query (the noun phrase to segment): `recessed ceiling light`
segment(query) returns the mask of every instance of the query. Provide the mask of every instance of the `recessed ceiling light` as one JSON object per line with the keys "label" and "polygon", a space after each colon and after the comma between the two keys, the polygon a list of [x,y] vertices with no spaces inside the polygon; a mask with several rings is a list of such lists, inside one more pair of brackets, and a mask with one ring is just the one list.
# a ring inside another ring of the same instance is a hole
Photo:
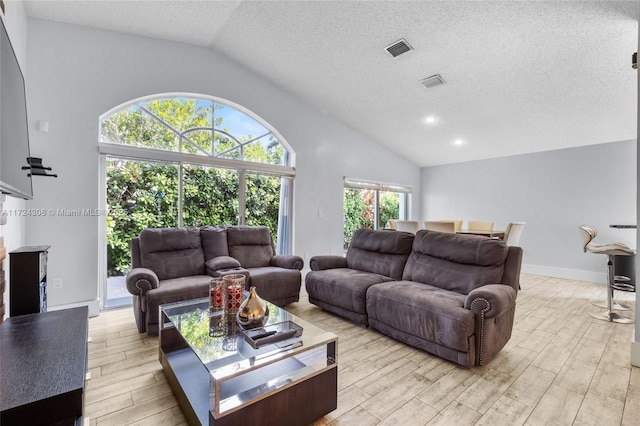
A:
{"label": "recessed ceiling light", "polygon": [[434,124],[438,121],[436,117],[434,116],[429,116],[424,120],[429,124]]}
{"label": "recessed ceiling light", "polygon": [[457,146],[461,146],[465,144],[465,141],[462,139],[456,139],[451,142],[451,144]]}

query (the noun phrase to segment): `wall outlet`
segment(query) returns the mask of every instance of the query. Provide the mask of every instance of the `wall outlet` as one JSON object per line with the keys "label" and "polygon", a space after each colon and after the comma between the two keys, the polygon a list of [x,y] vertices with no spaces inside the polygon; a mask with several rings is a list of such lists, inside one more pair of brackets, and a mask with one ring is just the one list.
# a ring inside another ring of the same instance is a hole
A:
{"label": "wall outlet", "polygon": [[63,284],[62,282],[62,278],[54,278],[53,283],[53,287],[57,289],[62,288]]}

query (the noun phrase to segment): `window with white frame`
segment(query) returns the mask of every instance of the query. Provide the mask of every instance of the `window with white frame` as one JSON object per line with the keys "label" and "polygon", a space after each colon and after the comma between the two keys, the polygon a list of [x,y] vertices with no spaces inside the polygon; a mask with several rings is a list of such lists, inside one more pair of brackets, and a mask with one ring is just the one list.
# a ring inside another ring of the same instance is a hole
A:
{"label": "window with white frame", "polygon": [[143,229],[149,227],[249,224],[267,226],[271,231],[280,255],[291,251],[290,225],[292,184],[295,175],[293,152],[276,130],[246,109],[226,101],[208,97],[164,95],[130,102],[107,113],[100,119],[99,151],[103,158],[106,210],[107,276],[124,275],[130,266],[129,240]]}
{"label": "window with white frame", "polygon": [[409,214],[411,187],[407,186],[372,182],[358,179],[345,178],[344,183],[344,248],[347,248],[355,231],[360,228],[379,229],[390,228],[390,220],[398,219],[404,220],[409,218]]}

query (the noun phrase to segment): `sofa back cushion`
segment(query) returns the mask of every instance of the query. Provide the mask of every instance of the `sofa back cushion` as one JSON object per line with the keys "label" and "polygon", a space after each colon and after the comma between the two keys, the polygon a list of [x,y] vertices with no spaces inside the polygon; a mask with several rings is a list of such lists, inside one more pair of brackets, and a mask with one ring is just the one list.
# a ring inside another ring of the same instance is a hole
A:
{"label": "sofa back cushion", "polygon": [[204,226],[200,228],[200,235],[205,261],[212,259],[219,256],[229,256],[229,254],[226,228],[222,227],[208,226]]}
{"label": "sofa back cushion", "polygon": [[397,231],[359,229],[354,234],[347,252],[346,258],[348,267],[352,269],[364,271],[386,276],[397,280],[401,279],[404,267],[408,257],[411,252],[414,235],[409,233]]}
{"label": "sofa back cushion", "polygon": [[502,283],[506,257],[508,252],[508,246],[501,240],[469,235],[451,234],[422,230],[417,233],[414,240],[412,252],[407,262],[402,279],[419,282],[463,294],[467,294],[474,289],[484,285]]}
{"label": "sofa back cushion", "polygon": [[187,276],[204,274],[205,268],[205,261],[201,245],[200,232],[198,228],[190,227],[186,228],[146,228],[139,234],[140,262],[141,266],[153,270],[160,280]]}
{"label": "sofa back cushion", "polygon": [[269,266],[275,251],[269,229],[265,226],[240,226],[231,226],[227,228],[227,238],[229,255],[238,260],[243,268],[252,268]]}

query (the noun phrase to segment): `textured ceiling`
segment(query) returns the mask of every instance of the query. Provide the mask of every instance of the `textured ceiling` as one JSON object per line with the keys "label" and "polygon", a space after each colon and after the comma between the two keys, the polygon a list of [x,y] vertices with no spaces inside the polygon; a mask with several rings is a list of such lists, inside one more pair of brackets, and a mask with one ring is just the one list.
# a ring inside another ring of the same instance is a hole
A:
{"label": "textured ceiling", "polygon": [[[631,55],[638,50],[638,22],[640,2],[540,1],[225,1],[24,1],[28,16],[205,46],[229,57],[307,101],[321,111],[335,117],[420,166],[428,166],[623,140],[636,139],[637,101],[637,72],[631,68]],[[383,49],[400,38],[405,38],[415,50],[394,59]],[[437,72],[447,84],[426,90],[418,81]],[[429,126],[424,118],[433,114],[439,121]],[[455,147],[450,142],[460,137],[467,143]]]}

